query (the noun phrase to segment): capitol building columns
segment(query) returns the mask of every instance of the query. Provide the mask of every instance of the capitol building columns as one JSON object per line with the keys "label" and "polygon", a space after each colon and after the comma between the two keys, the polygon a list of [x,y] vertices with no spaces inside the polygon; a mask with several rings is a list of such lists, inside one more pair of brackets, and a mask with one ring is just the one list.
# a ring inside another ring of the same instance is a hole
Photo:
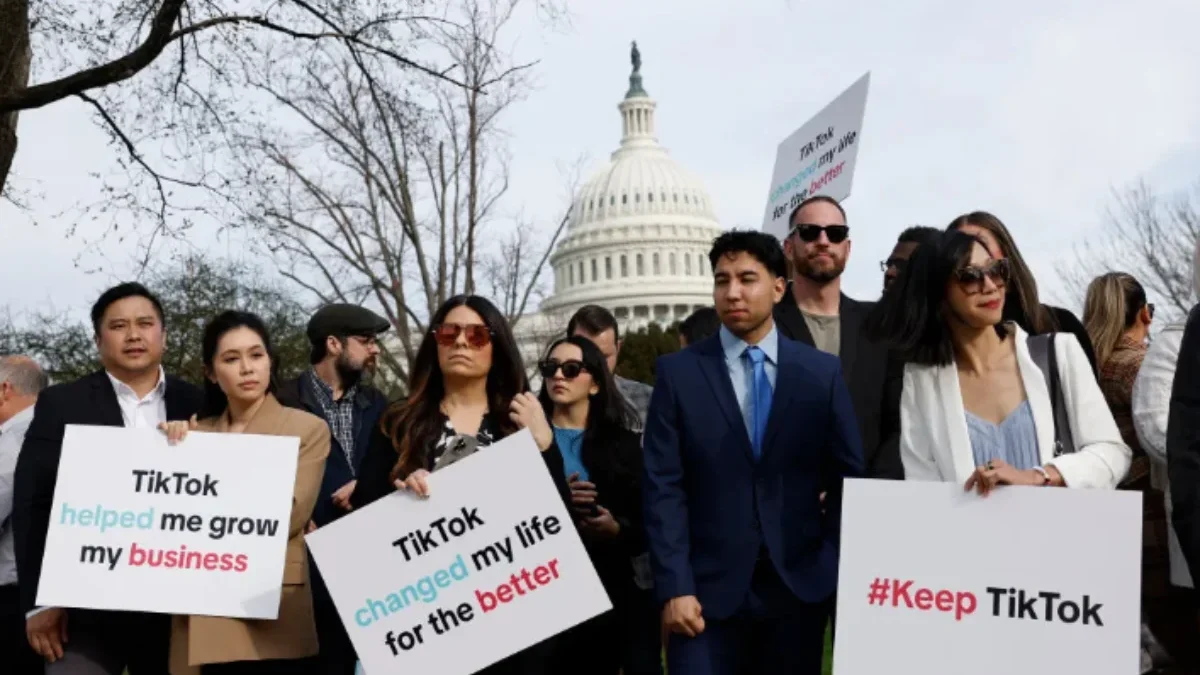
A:
{"label": "capitol building columns", "polygon": [[618,106],[622,132],[620,144],[605,167],[594,174],[577,193],[565,235],[550,258],[554,287],[537,314],[521,319],[516,329],[529,358],[537,358],[547,342],[561,335],[570,316],[581,306],[596,303],[614,312],[623,332],[634,332],[654,322],[666,327],[687,317],[694,309],[711,305],[712,280],[707,254],[713,239],[722,232],[703,182],[673,160],[657,140],[656,103],[643,88],[640,55],[634,45],[628,91]]}

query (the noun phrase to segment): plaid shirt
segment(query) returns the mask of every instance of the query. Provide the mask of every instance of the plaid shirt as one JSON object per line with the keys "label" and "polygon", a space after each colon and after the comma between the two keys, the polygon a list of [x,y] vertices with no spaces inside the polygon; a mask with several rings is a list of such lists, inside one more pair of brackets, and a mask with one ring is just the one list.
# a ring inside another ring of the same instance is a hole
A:
{"label": "plaid shirt", "polygon": [[354,465],[353,459],[354,447],[354,426],[355,400],[357,392],[357,384],[345,391],[340,399],[334,400],[333,389],[318,376],[315,371],[310,369],[306,374],[312,390],[334,437],[341,447],[352,473]]}

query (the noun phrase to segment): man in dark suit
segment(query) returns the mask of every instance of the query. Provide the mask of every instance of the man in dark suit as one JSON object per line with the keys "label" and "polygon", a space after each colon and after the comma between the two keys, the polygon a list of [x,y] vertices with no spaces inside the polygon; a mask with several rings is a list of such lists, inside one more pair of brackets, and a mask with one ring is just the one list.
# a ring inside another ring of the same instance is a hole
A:
{"label": "man in dark suit", "polygon": [[[320,493],[312,515],[313,526],[322,527],[352,510],[350,499],[372,434],[387,406],[387,399],[381,392],[362,381],[364,372],[373,369],[379,352],[378,336],[390,328],[388,321],[360,305],[332,304],[320,308],[311,318],[307,327],[307,335],[312,346],[310,356],[311,368],[296,378],[280,385],[276,396],[283,405],[304,410],[325,420],[330,429],[332,446],[326,462]],[[354,675],[356,654],[318,568],[310,556],[311,584],[320,651],[313,666],[314,672],[323,675]]]}
{"label": "man in dark suit", "polygon": [[775,308],[775,319],[782,335],[839,357],[853,403],[863,444],[867,476],[878,478],[903,479],[903,469],[899,454],[899,403],[902,385],[903,367],[900,361],[890,356],[886,346],[866,339],[862,326],[873,304],[854,300],[841,293],[840,280],[850,254],[851,243],[844,211],[835,199],[819,195],[805,200],[793,211],[790,221],[791,229],[783,244],[784,252],[792,266],[792,279],[785,294]]}
{"label": "man in dark suit", "polygon": [[201,391],[192,385],[164,374],[161,363],[166,341],[161,302],[139,283],[123,283],[103,293],[92,308],[91,318],[103,370],[70,383],[52,386],[42,393],[35,406],[34,417],[25,438],[16,468],[13,518],[21,600],[27,616],[26,629],[32,648],[47,660],[47,675],[119,675],[128,668],[129,675],[167,675],[170,617],[165,615],[36,606],[37,590],[65,428],[68,424],[154,428],[166,420],[187,420],[201,409]]}
{"label": "man in dark suit", "polygon": [[821,671],[824,633],[837,580],[842,479],[862,475],[862,450],[850,398],[836,358],[778,335],[771,311],[784,293],[786,266],[778,241],[762,232],[732,231],[718,237],[709,255],[714,273],[714,301],[723,324],[718,334],[658,360],[657,379],[644,436],[644,490],[646,526],[658,600],[662,603],[669,672],[692,675],[759,674],[815,675]]}

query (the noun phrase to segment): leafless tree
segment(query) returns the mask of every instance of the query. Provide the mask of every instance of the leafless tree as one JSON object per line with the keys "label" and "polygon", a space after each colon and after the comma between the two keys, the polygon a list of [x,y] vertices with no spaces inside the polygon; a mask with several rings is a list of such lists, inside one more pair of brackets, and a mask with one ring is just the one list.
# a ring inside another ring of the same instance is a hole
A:
{"label": "leafless tree", "polygon": [[459,0],[453,15],[430,31],[428,53],[448,61],[464,86],[426,79],[415,81],[374,52],[317,44],[303,55],[303,68],[295,67],[295,58],[268,59],[245,72],[265,112],[230,138],[236,157],[236,178],[225,192],[237,214],[232,226],[263,247],[283,275],[321,301],[364,302],[380,309],[395,327],[395,340],[381,357],[393,381],[403,383],[430,316],[448,296],[477,291],[476,268],[491,286],[497,300],[514,322],[529,308],[550,251],[568,219],[565,213],[546,228],[505,218],[497,208],[509,185],[505,140],[498,123],[501,113],[528,90],[527,64],[516,64],[501,50],[502,34],[519,0]]}
{"label": "leafless tree", "polygon": [[[150,252],[159,236],[184,234],[198,222],[224,219],[221,197],[233,178],[218,149],[231,138],[230,124],[248,113],[241,75],[245,64],[259,62],[285,45],[334,49],[383,62],[411,74],[483,96],[481,79],[469,83],[457,63],[437,62],[439,55],[424,48],[431,36],[454,28],[438,4],[423,0],[117,0],[64,0],[33,3],[28,0],[0,0],[0,192],[4,189],[16,147],[16,116],[70,98],[87,105],[118,151],[119,168],[105,178],[99,202],[79,206],[80,221],[99,220],[105,236],[136,236],[142,250]],[[28,84],[31,55],[36,66],[33,84]]]}
{"label": "leafless tree", "polygon": [[1193,291],[1193,255],[1200,229],[1200,182],[1191,189],[1168,195],[1158,194],[1144,183],[1138,183],[1122,191],[1114,191],[1112,204],[1107,210],[1101,230],[1075,249],[1072,259],[1062,266],[1060,272],[1068,297],[1077,306],[1082,306],[1088,284],[1097,276],[1110,271],[1123,271],[1131,274],[1140,281],[1164,318],[1178,317],[1186,314],[1197,301]]}

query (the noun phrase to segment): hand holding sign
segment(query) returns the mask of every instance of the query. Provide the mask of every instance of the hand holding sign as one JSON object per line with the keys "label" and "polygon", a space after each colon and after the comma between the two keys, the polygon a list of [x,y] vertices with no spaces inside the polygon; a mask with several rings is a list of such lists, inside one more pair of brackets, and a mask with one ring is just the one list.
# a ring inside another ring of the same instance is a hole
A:
{"label": "hand holding sign", "polygon": [[[366,672],[378,675],[431,671],[446,675],[471,673],[611,608],[610,604],[529,431],[513,435],[434,473],[422,476],[429,499],[416,500],[404,493],[392,494],[305,537]],[[529,400],[514,406],[530,414]]]}
{"label": "hand holding sign", "polygon": [[[295,437],[200,433],[189,422],[173,422],[157,430],[68,425],[65,435],[37,600],[39,605],[271,619],[277,617],[299,444]],[[186,436],[188,443],[169,453],[164,446]]]}
{"label": "hand holding sign", "polygon": [[196,416],[194,414],[189,421],[172,421],[160,423],[157,428],[166,433],[169,444],[173,445],[183,440],[189,431],[197,429],[198,423]]}

